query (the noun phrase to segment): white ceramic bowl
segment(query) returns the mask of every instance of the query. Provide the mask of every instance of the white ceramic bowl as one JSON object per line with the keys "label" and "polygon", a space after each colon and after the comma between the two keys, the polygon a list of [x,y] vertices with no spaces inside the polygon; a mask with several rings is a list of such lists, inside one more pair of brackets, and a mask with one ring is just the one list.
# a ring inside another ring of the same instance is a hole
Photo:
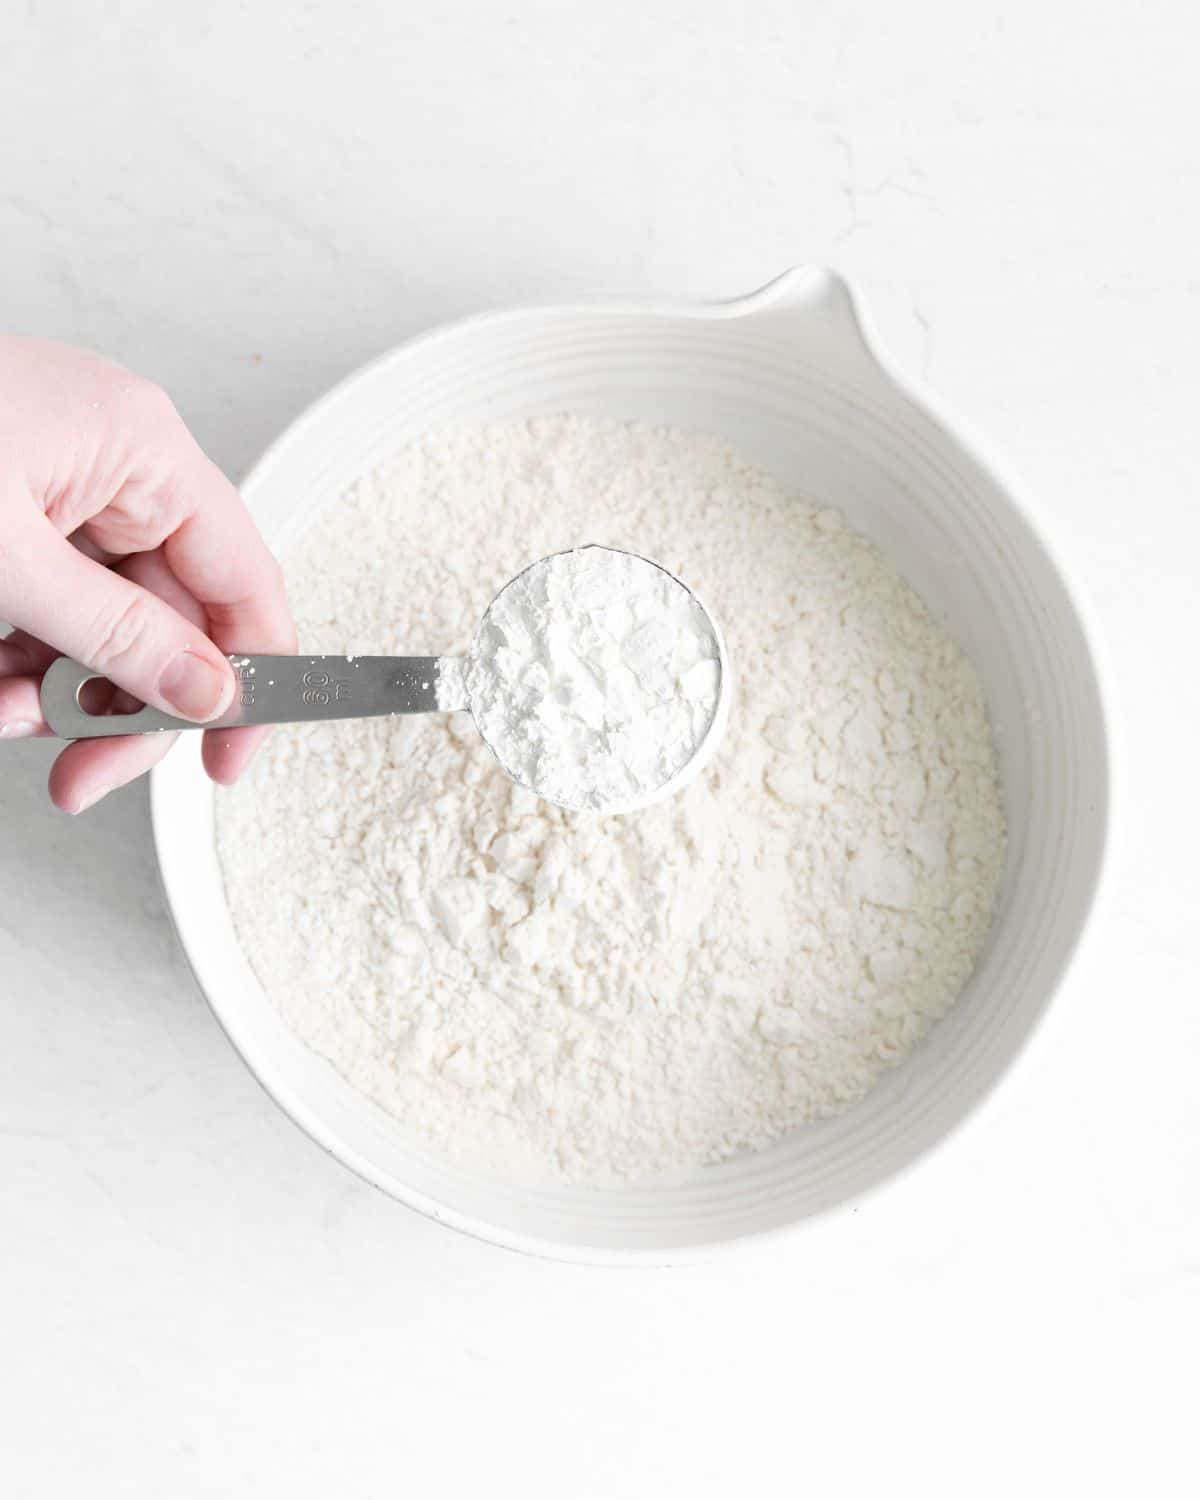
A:
{"label": "white ceramic bowl", "polygon": [[520,309],[477,317],[410,342],[349,378],[300,418],[267,453],[246,482],[245,494],[270,542],[283,548],[362,473],[427,428],[453,420],[483,421],[564,410],[682,425],[723,436],[800,493],[838,507],[884,548],[975,661],[985,686],[999,748],[1011,836],[998,917],[978,972],[953,1011],[918,1051],[847,1115],[797,1132],[769,1149],[666,1183],[620,1190],[516,1189],[442,1163],[413,1143],[402,1126],[356,1093],[288,1031],[257,982],[234,934],[214,848],[212,791],[202,775],[196,736],[187,736],[152,777],[153,824],[166,896],[190,963],[222,1026],[262,1084],[299,1125],[344,1163],[401,1201],[458,1228],[511,1247],[582,1260],[671,1262],[707,1247],[782,1228],[844,1204],[918,1159],[980,1103],[1013,1061],[1046,1008],[1080,936],[1099,877],[1107,823],[1108,771],[1106,731],[1093,660],[1069,591],[1026,515],[982,462],[891,375],[869,347],[847,287],[825,270],[800,269],[739,301],[715,305],[605,305]]}

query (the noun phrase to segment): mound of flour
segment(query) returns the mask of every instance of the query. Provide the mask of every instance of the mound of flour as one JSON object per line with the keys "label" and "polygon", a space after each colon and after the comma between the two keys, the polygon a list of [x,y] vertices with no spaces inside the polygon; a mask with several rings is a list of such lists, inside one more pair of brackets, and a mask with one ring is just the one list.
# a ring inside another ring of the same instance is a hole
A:
{"label": "mound of flour", "polygon": [[[719,1160],[851,1106],[945,1014],[970,974],[988,928],[1003,860],[1004,828],[989,728],[975,671],[886,559],[832,510],[811,508],[720,442],[676,431],[565,416],[426,436],[362,482],[308,532],[284,564],[306,651],[465,652],[488,601],[529,561],[591,540],[649,555],[690,583],[721,623],[735,682],[728,728],[720,750],[688,791],[641,813],[603,817],[563,812],[515,785],[497,766],[466,713],[278,729],[245,781],[218,797],[218,845],[233,919],[262,985],[297,1034],[436,1153],[513,1180],[625,1181]],[[446,546],[412,550],[434,516]]]}

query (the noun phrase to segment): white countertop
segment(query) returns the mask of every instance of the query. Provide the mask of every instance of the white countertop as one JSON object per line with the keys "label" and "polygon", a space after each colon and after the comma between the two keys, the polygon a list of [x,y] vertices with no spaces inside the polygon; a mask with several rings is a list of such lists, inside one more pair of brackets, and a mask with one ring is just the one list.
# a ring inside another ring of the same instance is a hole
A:
{"label": "white countertop", "polygon": [[1030,1059],[990,1110],[914,1173],[839,1220],[688,1270],[616,1273],[538,1262],[467,1240],[403,1210],[326,1158],[259,1092],[188,978],[158,894],[143,788],[127,790],[74,823],[42,798],[46,745],[4,745],[0,772],[0,1486],[12,1497],[515,1495],[542,1497],[782,1495],[1194,1494],[1195,1349],[1200,1327],[1200,993],[1194,963],[1200,702],[1197,639],[1200,124],[1192,5],[1030,0],[984,5],[652,0],[174,5],[141,0],[102,9],[31,0],[0,5],[0,326],[92,344],[166,384],[212,455],[235,473],[330,381],[417,329],[485,305],[599,293],[734,295],[799,260],[832,262],[859,285],[886,348],[964,418],[1021,483],[1094,603],[1118,736],[1122,829],[1106,914]]}

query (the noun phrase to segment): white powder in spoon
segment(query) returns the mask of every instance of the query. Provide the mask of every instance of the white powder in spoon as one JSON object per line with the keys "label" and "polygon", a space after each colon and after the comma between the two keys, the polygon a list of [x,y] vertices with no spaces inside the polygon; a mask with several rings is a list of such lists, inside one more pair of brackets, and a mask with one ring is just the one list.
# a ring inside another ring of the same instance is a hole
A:
{"label": "white powder in spoon", "polygon": [[716,713],[722,674],[717,641],[704,609],[684,585],[647,559],[610,548],[591,546],[556,554],[531,565],[501,591],[486,613],[466,666],[465,687],[476,726],[513,779],[562,807],[576,810],[625,808],[656,793],[690,764],[708,735]]}

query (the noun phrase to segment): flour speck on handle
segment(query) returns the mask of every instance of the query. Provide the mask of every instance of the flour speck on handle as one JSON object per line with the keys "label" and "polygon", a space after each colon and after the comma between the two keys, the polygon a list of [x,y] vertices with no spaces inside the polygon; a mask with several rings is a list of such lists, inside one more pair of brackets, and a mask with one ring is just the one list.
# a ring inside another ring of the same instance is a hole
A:
{"label": "flour speck on handle", "polygon": [[[306,651],[467,652],[487,602],[530,561],[592,541],[653,557],[696,590],[721,626],[734,677],[728,729],[717,753],[686,792],[638,813],[600,818],[555,807],[508,779],[464,712],[291,727],[274,733],[242,784],[218,794],[217,841],[233,920],[266,992],[295,1033],[430,1151],[506,1180],[623,1182],[718,1161],[852,1106],[943,1017],[969,978],[989,928],[1004,856],[1004,825],[989,724],[975,671],[890,563],[833,508],[807,505],[720,441],[680,431],[567,416],[432,433],[368,476],[308,531],[284,563]],[[414,556],[403,540],[433,514],[455,547]]]}

